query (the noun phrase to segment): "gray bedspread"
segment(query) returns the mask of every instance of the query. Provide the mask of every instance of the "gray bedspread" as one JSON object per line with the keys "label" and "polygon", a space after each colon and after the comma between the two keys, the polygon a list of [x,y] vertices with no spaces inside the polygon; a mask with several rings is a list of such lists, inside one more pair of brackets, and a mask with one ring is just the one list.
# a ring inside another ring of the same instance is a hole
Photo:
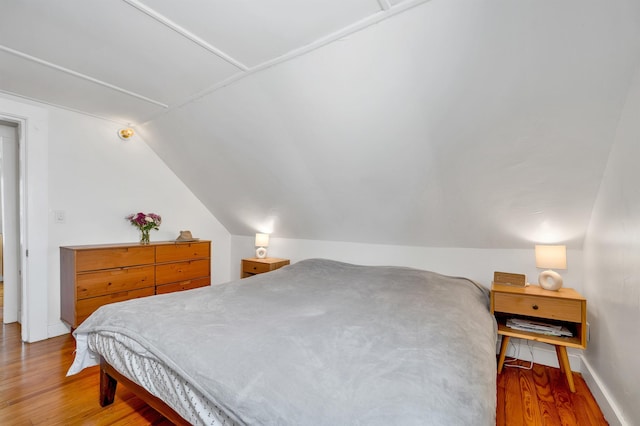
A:
{"label": "gray bedspread", "polygon": [[360,266],[312,258],[264,275],[190,291],[157,296],[102,306],[75,331],[75,336],[104,331],[117,332],[132,338],[241,423],[257,425],[495,425],[496,378],[495,323],[489,311],[487,291],[467,280],[409,268]]}

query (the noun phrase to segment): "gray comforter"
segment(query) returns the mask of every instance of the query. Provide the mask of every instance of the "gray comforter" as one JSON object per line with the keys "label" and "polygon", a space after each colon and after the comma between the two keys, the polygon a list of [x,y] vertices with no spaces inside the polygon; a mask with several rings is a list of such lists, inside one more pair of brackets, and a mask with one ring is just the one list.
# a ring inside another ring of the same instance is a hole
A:
{"label": "gray comforter", "polygon": [[489,312],[487,291],[467,280],[409,268],[360,266],[319,259],[312,259],[247,279],[195,290],[129,301],[101,307],[75,331],[76,335],[104,331],[117,332],[134,339],[240,423],[262,425],[494,425],[496,392],[495,323]]}

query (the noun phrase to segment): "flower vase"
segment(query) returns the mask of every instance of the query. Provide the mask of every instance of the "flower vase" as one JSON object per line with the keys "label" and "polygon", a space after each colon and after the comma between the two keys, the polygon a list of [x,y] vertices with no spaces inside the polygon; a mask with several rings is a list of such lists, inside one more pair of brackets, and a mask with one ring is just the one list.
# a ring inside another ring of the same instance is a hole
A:
{"label": "flower vase", "polygon": [[141,229],[141,235],[140,244],[141,244],[145,245],[150,244],[150,230]]}

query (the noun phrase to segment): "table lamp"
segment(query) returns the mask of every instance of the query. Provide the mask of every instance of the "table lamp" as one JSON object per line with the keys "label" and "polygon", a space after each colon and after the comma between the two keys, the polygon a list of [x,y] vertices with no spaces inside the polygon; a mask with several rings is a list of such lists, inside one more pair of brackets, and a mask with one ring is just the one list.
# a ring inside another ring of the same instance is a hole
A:
{"label": "table lamp", "polygon": [[255,240],[255,246],[259,248],[256,249],[256,257],[261,259],[266,258],[267,252],[266,248],[269,244],[269,234],[256,233]]}
{"label": "table lamp", "polygon": [[563,280],[560,274],[551,269],[567,269],[566,252],[566,245],[535,245],[536,268],[548,268],[548,269],[540,273],[538,282],[541,287],[547,290],[558,291],[562,286]]}

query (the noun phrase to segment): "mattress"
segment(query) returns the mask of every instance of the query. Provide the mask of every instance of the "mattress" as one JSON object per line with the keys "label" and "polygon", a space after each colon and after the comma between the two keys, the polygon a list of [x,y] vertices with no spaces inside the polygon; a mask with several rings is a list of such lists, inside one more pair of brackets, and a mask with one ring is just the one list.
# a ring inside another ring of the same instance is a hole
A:
{"label": "mattress", "polygon": [[100,332],[88,336],[88,346],[95,353],[99,353],[108,363],[122,374],[168,404],[175,411],[192,425],[217,425],[234,426],[238,424],[228,416],[218,407],[204,396],[199,390],[195,389],[186,381],[154,356],[128,337],[120,334],[108,332]]}
{"label": "mattress", "polygon": [[[487,290],[471,281],[410,268],[353,265],[322,259],[311,259],[263,275],[210,287],[103,306],[74,332],[79,347],[70,374],[96,362],[112,346],[126,346],[130,351],[114,367],[165,401],[188,420],[213,415],[202,422],[232,421],[239,424],[386,425],[390,424],[451,425],[494,425],[496,389],[495,320],[489,312]],[[197,403],[175,401],[174,394],[197,395]],[[147,377],[135,377],[134,370],[146,370]],[[158,388],[164,388],[168,394],[158,395]]]}

